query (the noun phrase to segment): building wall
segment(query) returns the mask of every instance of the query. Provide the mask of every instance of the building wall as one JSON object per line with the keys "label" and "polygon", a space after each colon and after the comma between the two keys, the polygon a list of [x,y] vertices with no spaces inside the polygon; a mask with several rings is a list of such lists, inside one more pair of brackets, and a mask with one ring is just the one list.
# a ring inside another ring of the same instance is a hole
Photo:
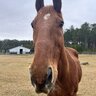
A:
{"label": "building wall", "polygon": [[24,50],[23,51],[22,55],[23,54],[25,54],[30,52],[30,49],[20,46],[10,49],[9,50],[10,53],[13,53],[20,54],[20,49]]}

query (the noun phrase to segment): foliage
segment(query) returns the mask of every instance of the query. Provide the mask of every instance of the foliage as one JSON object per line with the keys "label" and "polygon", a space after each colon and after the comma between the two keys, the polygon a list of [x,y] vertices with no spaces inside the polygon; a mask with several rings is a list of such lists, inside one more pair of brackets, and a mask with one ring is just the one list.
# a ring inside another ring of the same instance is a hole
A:
{"label": "foliage", "polygon": [[[67,28],[64,34],[64,38],[65,46],[70,47],[72,47],[76,49],[77,51],[81,52],[85,51],[83,52],[87,51],[85,52],[89,51],[92,52],[96,52],[96,24],[94,23],[95,24],[90,24],[86,22],[83,24],[82,24],[80,28],[74,28],[74,26],[71,26],[68,30]],[[5,39],[7,40],[0,41],[0,51],[1,53],[3,49],[4,52],[8,51],[8,49],[23,45],[25,47],[32,49],[32,51],[34,50],[33,43],[33,41],[27,40],[17,41],[19,40],[11,40]]]}
{"label": "foliage", "polygon": [[95,50],[96,52],[96,24],[90,24],[86,22],[80,26],[82,27],[80,28],[74,28],[74,26],[71,26],[70,29],[68,29],[66,30],[64,35],[65,45],[71,47],[75,48],[76,49],[80,52],[85,51],[89,51],[89,50],[94,52]]}
{"label": "foliage", "polygon": [[9,51],[7,50],[13,48],[15,47],[20,46],[21,46],[21,45],[32,50],[33,50],[33,41],[27,40],[17,41],[19,40],[13,40],[5,39],[7,40],[0,41],[0,52],[4,51],[3,52]]}

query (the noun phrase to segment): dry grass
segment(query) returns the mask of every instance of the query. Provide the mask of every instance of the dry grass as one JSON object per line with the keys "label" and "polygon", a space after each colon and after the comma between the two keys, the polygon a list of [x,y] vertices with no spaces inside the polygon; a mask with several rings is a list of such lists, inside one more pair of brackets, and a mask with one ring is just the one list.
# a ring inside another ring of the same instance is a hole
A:
{"label": "dry grass", "polygon": [[[36,95],[33,88],[32,88],[30,80],[29,75],[28,67],[32,61],[32,55],[21,55],[23,56],[19,55],[0,55],[0,96],[39,96],[37,95]],[[82,65],[83,72],[83,76],[82,81],[80,84],[78,94],[78,96],[96,96],[96,55],[80,55],[80,61],[83,62],[89,61],[89,65]],[[42,93],[40,96],[44,96]]]}
{"label": "dry grass", "polygon": [[96,96],[96,55],[80,55],[80,61],[82,62],[86,62],[86,61],[90,64],[88,65],[82,65],[83,74],[81,84],[80,82],[79,93],[78,91],[79,96]]}

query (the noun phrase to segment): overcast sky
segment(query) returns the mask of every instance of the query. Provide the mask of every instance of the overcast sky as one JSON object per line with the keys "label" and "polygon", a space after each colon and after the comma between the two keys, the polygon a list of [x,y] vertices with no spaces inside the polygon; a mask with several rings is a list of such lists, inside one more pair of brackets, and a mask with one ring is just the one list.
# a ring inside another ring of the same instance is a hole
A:
{"label": "overcast sky", "polygon": [[[30,25],[31,22],[36,14],[35,5],[35,0],[0,0],[0,39],[11,39],[28,40],[32,40],[32,29]],[[96,23],[96,0],[62,0],[63,2],[62,7],[62,11],[64,19],[65,25],[64,24],[64,29],[69,28],[72,24],[75,27],[79,27],[85,22],[92,23]],[[52,0],[45,0],[45,5],[47,5],[52,4]]]}

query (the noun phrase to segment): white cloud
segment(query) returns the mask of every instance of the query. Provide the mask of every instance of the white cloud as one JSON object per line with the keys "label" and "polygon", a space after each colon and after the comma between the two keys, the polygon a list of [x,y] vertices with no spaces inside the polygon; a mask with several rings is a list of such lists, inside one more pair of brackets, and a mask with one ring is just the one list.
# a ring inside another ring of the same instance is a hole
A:
{"label": "white cloud", "polygon": [[73,1],[67,0],[69,1],[66,0],[65,4],[64,1],[62,2],[64,3],[63,6],[63,14],[65,22],[66,27],[69,27],[71,25],[75,25],[75,27],[78,27],[83,23],[85,22],[94,23],[96,20],[95,16],[96,18],[96,12],[95,14],[96,10],[96,6],[95,8],[96,1],[94,0],[71,0]]}
{"label": "white cloud", "polygon": [[[7,0],[0,0],[0,39],[4,39],[8,38],[13,39],[32,39],[32,29],[30,25],[31,21],[32,21],[36,14],[35,5],[35,0],[8,0],[8,2],[5,1]],[[96,10],[95,3],[96,5],[96,0],[61,0],[63,1],[62,4],[62,11],[65,23],[64,29],[65,27],[65,29],[71,27],[69,26],[74,25],[76,27],[81,27],[79,26],[85,22],[94,23],[96,23]],[[45,0],[45,5],[49,5],[50,3],[52,6],[52,0]]]}

